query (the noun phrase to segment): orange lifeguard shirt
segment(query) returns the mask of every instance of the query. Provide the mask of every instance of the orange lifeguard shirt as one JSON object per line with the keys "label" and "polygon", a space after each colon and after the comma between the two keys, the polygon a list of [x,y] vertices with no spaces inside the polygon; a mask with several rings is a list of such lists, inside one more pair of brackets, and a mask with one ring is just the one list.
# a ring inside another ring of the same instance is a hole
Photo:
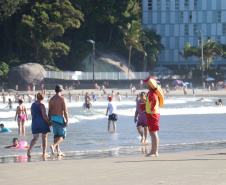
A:
{"label": "orange lifeguard shirt", "polygon": [[159,100],[158,96],[154,90],[149,90],[146,103],[146,112],[149,114],[155,114],[159,113]]}

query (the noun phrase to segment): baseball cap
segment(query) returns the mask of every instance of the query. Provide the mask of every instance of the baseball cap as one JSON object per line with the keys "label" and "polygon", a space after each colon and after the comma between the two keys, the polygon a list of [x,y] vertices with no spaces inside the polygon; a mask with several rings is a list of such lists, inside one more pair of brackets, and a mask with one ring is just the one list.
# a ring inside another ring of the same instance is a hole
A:
{"label": "baseball cap", "polygon": [[110,97],[107,99],[112,101],[113,99],[113,97]]}
{"label": "baseball cap", "polygon": [[55,90],[56,92],[60,92],[64,90],[62,85],[58,84],[57,86],[56,84]]}
{"label": "baseball cap", "polygon": [[148,82],[149,79],[154,79],[155,81],[155,78],[153,77],[149,77],[145,80],[142,81],[144,82]]}

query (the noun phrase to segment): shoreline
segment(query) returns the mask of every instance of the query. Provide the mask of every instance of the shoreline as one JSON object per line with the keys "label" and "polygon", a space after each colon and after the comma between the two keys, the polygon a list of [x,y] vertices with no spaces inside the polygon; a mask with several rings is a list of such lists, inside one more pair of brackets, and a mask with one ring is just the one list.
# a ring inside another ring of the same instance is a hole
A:
{"label": "shoreline", "polygon": [[[178,153],[162,153],[157,157],[131,156],[110,157],[106,158],[96,159],[69,160],[37,162],[20,163],[20,165],[15,163],[1,164],[1,173],[0,182],[6,184],[13,184],[16,182],[19,184],[38,184],[42,183],[51,184],[63,184],[61,183],[70,184],[96,184],[101,185],[110,184],[140,184],[144,185],[149,184],[203,184],[207,185],[214,184],[225,184],[226,167],[224,163],[226,159],[226,151],[223,149],[218,149],[216,150],[208,150],[190,151]],[[12,179],[12,173],[14,177]]]}

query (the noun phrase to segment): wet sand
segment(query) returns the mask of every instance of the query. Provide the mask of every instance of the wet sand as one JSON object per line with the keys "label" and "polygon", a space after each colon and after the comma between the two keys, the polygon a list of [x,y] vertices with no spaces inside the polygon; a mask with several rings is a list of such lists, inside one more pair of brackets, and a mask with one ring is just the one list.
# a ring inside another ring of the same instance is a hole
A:
{"label": "wet sand", "polygon": [[225,178],[226,174],[226,168],[225,164],[226,160],[226,150],[217,150],[195,151],[179,153],[168,153],[160,154],[159,157],[146,157],[142,155],[138,156],[121,157],[117,157],[98,159],[68,160],[35,162],[19,163],[8,163],[0,164],[0,183],[5,185],[12,184],[64,184],[105,185],[112,185],[116,184],[133,185],[168,184],[189,185],[193,184],[198,185],[211,185],[215,184],[220,185],[226,184]]}

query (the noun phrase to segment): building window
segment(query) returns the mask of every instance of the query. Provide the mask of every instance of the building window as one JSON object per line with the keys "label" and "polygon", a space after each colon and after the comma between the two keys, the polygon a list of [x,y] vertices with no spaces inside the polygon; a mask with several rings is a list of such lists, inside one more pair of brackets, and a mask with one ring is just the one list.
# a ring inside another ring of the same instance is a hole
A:
{"label": "building window", "polygon": [[194,35],[197,35],[197,24],[194,24],[193,31]]}
{"label": "building window", "polygon": [[218,11],[217,16],[217,21],[220,22],[221,22],[221,11]]}
{"label": "building window", "polygon": [[223,23],[222,26],[222,34],[226,34],[226,23]]}
{"label": "building window", "polygon": [[148,10],[152,10],[152,0],[148,0]]}
{"label": "building window", "polygon": [[157,0],[157,10],[161,10],[161,0]]}
{"label": "building window", "polygon": [[190,1],[186,0],[184,1],[184,5],[185,9],[188,9],[189,3],[189,2]]}
{"label": "building window", "polygon": [[188,24],[185,24],[185,31],[184,29],[185,35],[188,35]]}
{"label": "building window", "polygon": [[175,9],[178,10],[179,10],[179,0],[175,0]]}
{"label": "building window", "polygon": [[196,11],[198,4],[197,0],[194,0],[194,8]]}
{"label": "building window", "polygon": [[180,12],[180,23],[184,22],[183,21],[183,12]]}
{"label": "building window", "polygon": [[191,23],[192,21],[192,12],[190,12],[189,19]]}
{"label": "building window", "polygon": [[216,41],[217,43],[221,43],[221,36],[217,36]]}
{"label": "building window", "polygon": [[170,5],[169,0],[166,0],[166,10],[170,10]]}

